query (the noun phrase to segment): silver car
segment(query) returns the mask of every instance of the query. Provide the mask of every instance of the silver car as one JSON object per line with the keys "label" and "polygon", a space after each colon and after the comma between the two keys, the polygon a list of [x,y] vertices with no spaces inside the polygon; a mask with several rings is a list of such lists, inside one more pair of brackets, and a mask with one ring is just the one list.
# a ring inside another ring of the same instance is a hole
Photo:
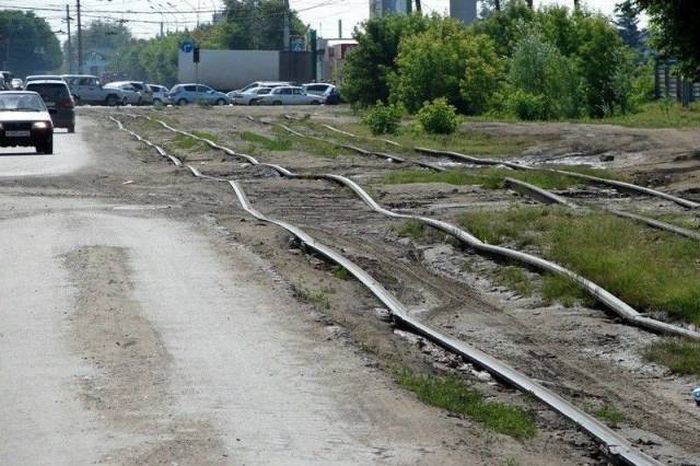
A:
{"label": "silver car", "polygon": [[162,104],[166,105],[170,103],[168,96],[169,89],[165,86],[154,84],[147,84],[153,92],[153,104]]}
{"label": "silver car", "polygon": [[310,95],[304,92],[303,88],[296,86],[281,86],[275,88],[268,94],[261,97],[256,103],[263,105],[318,105],[324,102],[324,96]]}
{"label": "silver car", "polygon": [[121,91],[123,97],[121,103],[123,105],[131,104],[132,105],[141,105],[143,100],[141,94],[137,91],[135,87],[129,83],[123,82],[113,82],[113,83],[104,84],[103,88],[108,89],[113,89]]}

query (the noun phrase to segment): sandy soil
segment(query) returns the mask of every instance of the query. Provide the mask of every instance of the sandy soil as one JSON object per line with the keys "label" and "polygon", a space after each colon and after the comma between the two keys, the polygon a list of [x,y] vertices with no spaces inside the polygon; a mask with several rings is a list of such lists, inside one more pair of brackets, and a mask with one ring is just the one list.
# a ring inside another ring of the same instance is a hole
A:
{"label": "sandy soil", "polygon": [[[571,426],[504,386],[480,383],[489,396],[532,407],[543,430],[534,440],[523,442],[487,431],[473,422],[427,406],[394,383],[390,368],[399,364],[419,368],[456,363],[452,358],[375,318],[376,302],[356,284],[333,276],[325,264],[294,249],[279,230],[254,222],[234,205],[232,194],[221,185],[202,183],[169,166],[120,132],[100,113],[81,110],[78,136],[57,137],[57,155],[38,166],[27,158],[0,164],[0,257],[4,258],[0,273],[0,464],[38,464],[501,464],[515,459],[520,464],[591,464],[599,461],[595,446]],[[300,287],[326,289],[330,306],[320,309],[298,300]],[[441,284],[442,278],[418,267],[416,274]],[[478,379],[460,363],[470,381]]]}
{"label": "sandy soil", "polygon": [[[646,363],[639,354],[656,336],[621,324],[601,309],[543,304],[542,299],[522,297],[495,282],[494,270],[503,265],[461,249],[439,234],[416,241],[398,237],[396,231],[402,224],[372,213],[348,191],[320,181],[288,181],[200,146],[186,151],[173,144],[174,134],[139,120],[126,119],[127,123],[206,172],[240,179],[255,206],[267,214],[297,224],[367,268],[415,312],[444,330],[501,358],[552,387],[589,411],[612,405],[624,414],[618,428],[641,448],[668,464],[700,464],[700,449],[695,438],[700,416],[688,395],[696,380],[671,375],[665,368]],[[698,200],[698,163],[692,155],[700,143],[696,130],[643,130],[599,125],[535,124],[506,125],[482,123],[469,128],[491,134],[542,134],[542,141],[513,158],[533,163],[596,160],[598,165],[622,170],[636,181]],[[218,224],[268,260],[296,287],[323,292],[330,305],[319,310],[375,356],[384,369],[396,363],[443,372],[456,372],[442,353],[422,350],[423,343],[389,331],[384,324],[377,322],[374,302],[357,284],[334,277],[332,268],[321,261],[301,254],[278,230],[252,222],[235,212],[230,216],[217,216]],[[373,183],[390,170],[401,169],[400,165],[341,151],[339,156],[328,157],[300,150],[273,152],[262,150],[255,154],[260,161],[276,163],[304,173],[334,172],[350,176],[370,190],[385,207],[452,220],[467,209],[498,209],[531,201],[506,190],[487,191],[477,187],[437,185],[384,186]],[[274,122],[283,114],[298,109],[228,108],[203,110],[195,114],[174,108],[160,113],[178,127],[214,133],[221,142],[242,151],[251,146],[237,137],[242,130],[272,135],[270,127],[244,119],[250,113]],[[527,446],[536,450],[544,444],[555,445],[574,457],[585,458],[594,448],[552,414],[505,387],[484,384],[474,373],[467,372],[464,379],[498,399],[527,406],[536,413],[541,435]],[[688,213],[671,203],[597,188],[585,188],[566,193],[586,202],[650,212]],[[343,110],[315,108],[310,121],[340,124],[354,121]],[[600,162],[600,155],[613,155],[611,162]]]}

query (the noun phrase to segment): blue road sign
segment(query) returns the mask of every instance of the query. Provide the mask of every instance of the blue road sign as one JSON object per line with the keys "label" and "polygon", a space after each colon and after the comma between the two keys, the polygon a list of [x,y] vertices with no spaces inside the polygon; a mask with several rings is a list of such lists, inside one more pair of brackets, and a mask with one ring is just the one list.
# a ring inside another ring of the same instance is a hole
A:
{"label": "blue road sign", "polygon": [[183,52],[186,53],[190,53],[192,52],[194,47],[193,43],[189,41],[186,41],[182,43],[180,47]]}

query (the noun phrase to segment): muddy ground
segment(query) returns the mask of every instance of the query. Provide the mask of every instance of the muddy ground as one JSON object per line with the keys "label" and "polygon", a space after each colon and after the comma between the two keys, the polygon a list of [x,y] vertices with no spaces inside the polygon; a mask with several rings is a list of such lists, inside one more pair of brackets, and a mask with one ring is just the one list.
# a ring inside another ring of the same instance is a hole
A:
{"label": "muddy ground", "polygon": [[[363,266],[425,321],[505,361],[592,413],[609,406],[623,414],[613,426],[645,452],[668,464],[700,464],[700,445],[697,441],[700,413],[688,396],[696,380],[673,375],[666,368],[646,362],[640,354],[657,336],[621,323],[603,309],[578,303],[572,307],[546,303],[537,296],[525,297],[498,283],[496,272],[504,263],[476,254],[435,232],[414,240],[398,234],[404,223],[372,212],[348,190],[324,181],[282,179],[270,169],[256,167],[199,143],[187,144],[160,126],[132,115],[158,116],[177,128],[216,136],[218,143],[255,156],[259,161],[278,164],[299,173],[334,173],[349,176],[366,188],[386,208],[454,221],[460,213],[476,209],[498,209],[535,202],[508,190],[486,190],[476,186],[452,186],[441,184],[385,185],[379,182],[387,172],[406,168],[400,164],[328,146],[299,142],[284,150],[269,150],[240,136],[246,131],[276,139],[281,129],[265,123],[283,123],[301,131],[347,142],[346,138],[321,129],[322,122],[343,128],[357,121],[346,109],[314,108],[309,111],[290,108],[231,107],[208,109],[124,109],[113,112],[129,127],[206,173],[240,180],[253,205],[268,216],[293,223]],[[491,398],[525,407],[535,414],[540,433],[534,439],[519,441],[515,459],[522,463],[559,463],[562,457],[579,464],[604,462],[594,443],[556,415],[516,391],[488,379],[483,373],[378,318],[378,302],[361,286],[318,258],[306,254],[280,229],[255,221],[242,210],[226,185],[197,181],[158,158],[155,152],[128,140],[105,115],[111,110],[97,109],[84,112],[97,121],[107,138],[123,138],[125,150],[140,161],[154,184],[134,186],[134,196],[152,196],[155,201],[208,210],[218,229],[269,261],[295,295],[322,315],[329,337],[364,351],[370,363],[389,373],[403,366],[436,374],[455,373]],[[505,159],[530,162],[585,163],[617,170],[634,181],[700,201],[700,163],[697,158],[700,136],[696,130],[648,130],[599,125],[471,123],[468,129],[496,137],[532,137],[532,144]],[[569,194],[583,200],[636,211],[688,214],[681,207],[666,201],[597,188],[573,188]],[[495,453],[502,447],[490,444],[479,425],[462,418],[465,443],[476,447],[485,463],[511,456]],[[406,157],[451,165],[448,158],[428,158],[412,152],[386,147]],[[304,118],[304,122],[282,118],[285,113]]]}

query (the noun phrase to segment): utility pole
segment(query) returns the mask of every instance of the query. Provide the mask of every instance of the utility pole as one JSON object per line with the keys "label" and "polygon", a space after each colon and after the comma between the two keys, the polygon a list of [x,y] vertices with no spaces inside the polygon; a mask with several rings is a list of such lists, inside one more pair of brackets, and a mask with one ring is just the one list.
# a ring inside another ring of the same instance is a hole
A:
{"label": "utility pole", "polygon": [[342,20],[343,19],[339,19],[338,22],[338,37],[342,39],[343,37]]}
{"label": "utility pole", "polygon": [[416,11],[419,15],[422,14],[422,9],[421,0],[415,0]]}
{"label": "utility pole", "polygon": [[78,44],[78,70],[79,74],[83,74],[83,56],[82,41],[81,18],[81,11],[80,0],[76,0],[77,4],[77,24],[78,32],[77,30]]}
{"label": "utility pole", "polygon": [[68,57],[68,72],[71,73],[73,72],[73,61],[71,35],[71,25],[70,27],[71,20],[70,13],[70,9],[69,5],[66,5],[66,13],[67,33],[68,37],[67,41]]}
{"label": "utility pole", "polygon": [[575,11],[579,11],[580,9],[580,0],[574,0],[574,9]]}
{"label": "utility pole", "polygon": [[526,2],[529,8],[532,9],[533,9],[533,0],[526,0]]}
{"label": "utility pole", "polygon": [[[501,11],[501,7],[500,0],[495,0],[494,4],[495,6],[495,10],[497,11]],[[416,0],[419,1],[421,0]]]}
{"label": "utility pole", "polygon": [[284,0],[283,3],[284,12],[283,21],[283,50],[288,51],[290,46],[290,29],[289,6],[289,0]]}
{"label": "utility pole", "polygon": [[160,26],[160,37],[164,37],[164,24],[162,20],[161,19]]}

